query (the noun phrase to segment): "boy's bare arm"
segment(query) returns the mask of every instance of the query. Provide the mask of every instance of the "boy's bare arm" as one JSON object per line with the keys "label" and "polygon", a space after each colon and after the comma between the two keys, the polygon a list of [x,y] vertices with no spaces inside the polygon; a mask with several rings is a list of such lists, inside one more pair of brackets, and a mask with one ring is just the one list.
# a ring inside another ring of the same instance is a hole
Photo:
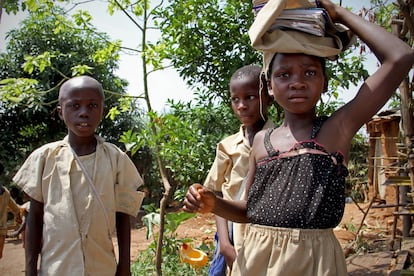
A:
{"label": "boy's bare arm", "polygon": [[26,243],[25,247],[26,261],[26,276],[37,275],[37,266],[39,254],[41,253],[41,246],[43,226],[43,203],[37,201],[33,199],[30,199],[30,210],[27,218],[26,233]]}
{"label": "boy's bare arm", "polygon": [[117,268],[116,276],[122,276],[131,275],[130,262],[130,252],[131,236],[130,219],[129,215],[123,213],[117,212],[116,215],[116,227],[118,244],[119,256],[119,260]]}
{"label": "boy's bare arm", "polygon": [[224,256],[226,264],[232,269],[232,265],[236,258],[236,252],[233,245],[232,244],[229,235],[228,220],[219,216],[215,215],[217,230],[219,243],[220,253]]}
{"label": "boy's bare arm", "polygon": [[[217,230],[218,238],[220,245],[220,252],[224,257],[227,265],[231,268],[236,256],[235,250],[234,247],[231,242],[229,235],[228,220],[226,219],[216,215],[215,217]],[[223,194],[220,192],[216,192],[216,196],[222,198]]]}

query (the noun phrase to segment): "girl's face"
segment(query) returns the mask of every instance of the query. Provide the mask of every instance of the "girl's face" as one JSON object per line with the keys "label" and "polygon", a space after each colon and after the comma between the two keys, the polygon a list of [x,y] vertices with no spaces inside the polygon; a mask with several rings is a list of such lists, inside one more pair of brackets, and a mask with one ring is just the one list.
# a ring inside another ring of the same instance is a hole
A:
{"label": "girl's face", "polygon": [[[239,77],[241,78],[232,79],[230,82],[230,91],[231,103],[233,111],[240,121],[246,126],[252,126],[256,123],[262,120],[260,113],[260,100],[259,96],[260,82],[259,78],[255,79],[251,77]],[[270,97],[263,90],[262,101],[262,110],[265,117],[266,115],[268,106],[271,101]]]}
{"label": "girl's face", "polygon": [[326,80],[321,61],[319,58],[303,54],[279,54],[275,56],[272,66],[272,70],[268,84],[269,93],[273,95],[277,103],[283,107],[285,111],[296,114],[301,114],[309,112],[314,112],[315,107],[320,97],[326,86]]}
{"label": "girl's face", "polygon": [[64,121],[68,129],[70,135],[78,137],[89,137],[93,136],[103,116],[103,100],[102,96],[97,89],[84,88],[86,89],[69,89],[61,96],[60,103],[58,110],[60,116]]}

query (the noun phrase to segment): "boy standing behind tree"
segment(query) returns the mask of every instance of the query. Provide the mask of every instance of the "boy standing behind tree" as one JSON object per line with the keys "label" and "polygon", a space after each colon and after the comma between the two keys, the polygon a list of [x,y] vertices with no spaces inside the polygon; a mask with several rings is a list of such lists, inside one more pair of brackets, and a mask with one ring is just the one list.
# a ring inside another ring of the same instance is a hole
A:
{"label": "boy standing behind tree", "polygon": [[[238,69],[232,76],[230,80],[230,89],[231,105],[234,113],[238,118],[242,124],[239,132],[225,138],[218,143],[214,162],[203,185],[213,190],[220,196],[226,199],[236,200],[240,198],[245,188],[242,186],[243,180],[247,174],[248,168],[250,149],[255,134],[259,131],[274,126],[272,122],[267,120],[267,110],[273,100],[268,94],[266,89],[267,85],[261,78],[261,67],[254,65],[248,65]],[[243,236],[243,225],[230,223],[226,219],[216,216],[216,220],[217,232],[215,238],[217,242],[214,257],[209,270],[209,275],[212,276],[226,275],[227,266],[231,269],[233,263],[240,248]],[[260,87],[263,87],[260,95]]]}

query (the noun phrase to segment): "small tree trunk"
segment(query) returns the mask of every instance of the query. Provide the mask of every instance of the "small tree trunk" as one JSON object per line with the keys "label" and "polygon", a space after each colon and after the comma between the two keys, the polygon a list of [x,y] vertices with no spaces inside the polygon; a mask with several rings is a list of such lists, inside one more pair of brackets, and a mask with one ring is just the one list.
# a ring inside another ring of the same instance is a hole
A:
{"label": "small tree trunk", "polygon": [[5,1],[6,0],[0,0],[0,25],[1,23],[2,13]]}
{"label": "small tree trunk", "polygon": [[168,200],[170,197],[171,190],[171,186],[169,182],[165,172],[165,168],[163,165],[161,158],[157,154],[157,160],[162,180],[165,191],[164,190],[163,196],[160,202],[160,224],[159,235],[157,244],[156,257],[156,263],[157,275],[160,276],[162,275],[162,252],[163,244],[165,216],[166,208],[168,205]]}

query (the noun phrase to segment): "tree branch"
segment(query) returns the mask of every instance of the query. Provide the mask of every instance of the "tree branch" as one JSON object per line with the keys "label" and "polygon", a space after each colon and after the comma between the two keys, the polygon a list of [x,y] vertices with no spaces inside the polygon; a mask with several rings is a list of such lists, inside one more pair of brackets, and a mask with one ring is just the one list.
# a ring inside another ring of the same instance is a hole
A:
{"label": "tree branch", "polygon": [[116,3],[116,4],[121,10],[134,24],[135,25],[139,28],[142,33],[144,30],[135,19],[133,19],[130,15],[120,3],[116,0],[113,1]]}

